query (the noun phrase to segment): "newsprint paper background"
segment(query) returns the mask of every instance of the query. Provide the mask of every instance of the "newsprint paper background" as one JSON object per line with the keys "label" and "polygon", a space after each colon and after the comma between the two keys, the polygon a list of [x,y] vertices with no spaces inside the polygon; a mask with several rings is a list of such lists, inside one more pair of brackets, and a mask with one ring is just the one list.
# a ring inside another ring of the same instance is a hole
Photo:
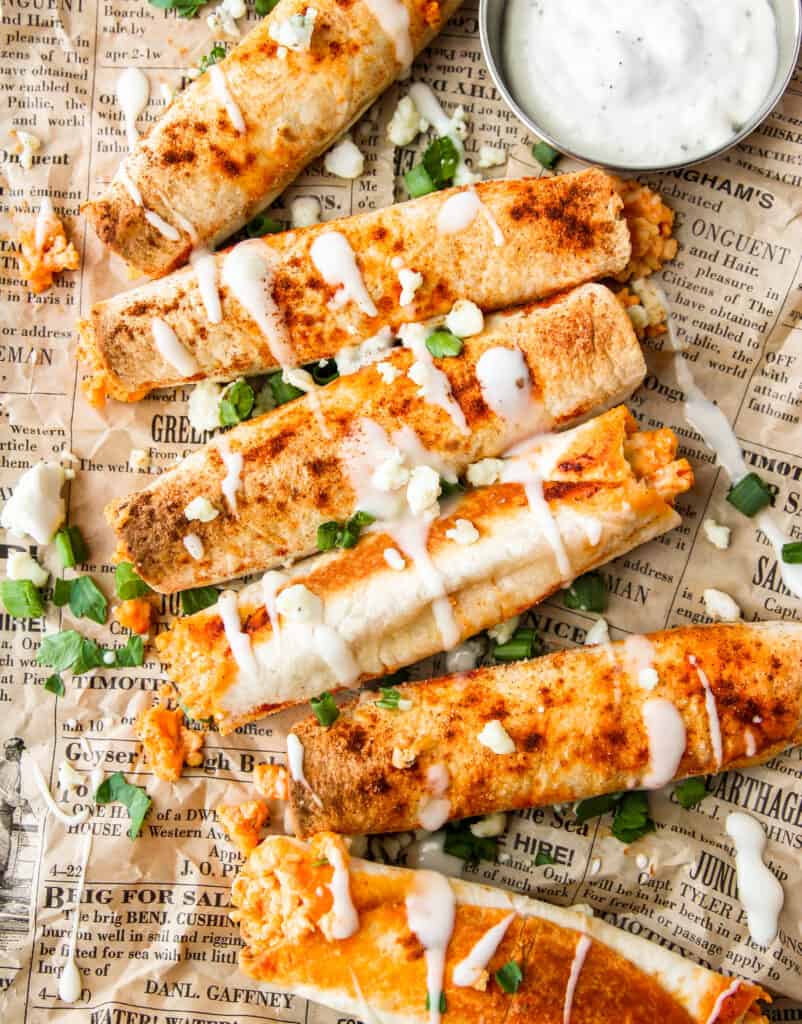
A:
{"label": "newsprint paper background", "polygon": [[[206,1024],[243,1021],[333,1022],[344,1017],[253,984],[236,971],[238,938],[227,917],[228,889],[239,862],[215,821],[214,806],[246,796],[253,762],[282,758],[290,713],[207,742],[205,763],[172,785],[157,782],[141,762],[131,723],[160,683],[160,664],[151,656],[143,669],[100,672],[69,680],[63,700],[44,691],[34,654],[44,632],[70,626],[69,617],[51,605],[46,621],[2,618],[0,640],[0,742],[18,736],[24,743],[23,769],[11,754],[0,763],[0,980],[6,1000],[2,1021],[110,1024]],[[111,597],[110,536],[99,511],[107,500],[142,484],[199,444],[186,417],[187,392],[157,394],[139,405],[93,410],[81,399],[73,354],[75,321],[91,302],[132,285],[123,267],[105,253],[78,216],[79,203],[104,187],[126,149],[121,114],[114,100],[116,78],[123,67],[140,66],[149,76],[152,97],[139,127],[157,118],[165,102],[159,84],[181,88],[187,71],[213,45],[204,17],[188,23],[141,0],[3,0],[0,72],[1,249],[0,386],[3,391],[0,493],[5,501],[22,470],[67,448],[79,458],[69,492],[69,520],[80,525],[91,549],[91,571]],[[665,791],[651,800],[658,831],[628,850],[611,837],[608,818],[581,825],[555,809],[536,810],[513,817],[498,865],[483,863],[470,876],[563,904],[585,902],[611,922],[714,967],[756,978],[776,994],[775,1020],[802,1021],[802,751],[796,749],[759,770],[729,773],[715,780],[711,797],[687,812]],[[649,180],[676,209],[681,252],[663,275],[678,333],[699,382],[733,421],[748,461],[776,489],[775,514],[790,537],[802,538],[802,74],[798,74],[772,118],[725,160]],[[727,480],[685,420],[670,353],[663,339],[648,344],[649,377],[630,405],[644,426],[670,425],[698,474],[696,487],[682,501],[683,526],[605,569],[612,597],[608,618],[616,635],[705,620],[701,591],[713,585],[735,596],[747,619],[802,618],[802,609],[783,587],[772,549],[756,527],[725,503]],[[428,81],[449,111],[461,103],[469,113],[468,155],[474,159],[482,142],[506,147],[511,158],[495,174],[539,174],[526,136],[496,95],[480,56],[476,13],[471,0],[412,68],[412,79]],[[354,134],[368,158],[366,174],[354,183],[331,177],[315,164],[287,194],[315,194],[329,218],[386,204],[401,197],[396,175],[412,164],[423,145],[393,152],[384,132],[403,83],[374,105]],[[734,807],[756,815],[768,832],[768,863],[785,886],[780,935],[767,951],[751,943],[736,895],[733,852],[722,822]],[[151,794],[155,805],[140,840],[129,841],[124,807],[93,807],[89,823],[70,830],[46,812],[24,766],[33,757],[66,808],[79,809],[87,800],[88,784],[70,796],[57,790],[56,769],[65,757],[77,770],[122,770]],[[63,275],[50,293],[35,298],[17,280],[13,237],[46,193],[52,197],[82,255],[83,272]],[[550,648],[581,644],[592,619],[547,601],[532,616]],[[74,918],[82,865],[87,860],[76,946],[84,986],[80,1002],[70,1008],[57,1000],[58,974]],[[21,170],[9,130],[30,129],[46,142],[29,172]],[[718,553],[700,535],[707,514],[733,528],[732,549]],[[150,469],[131,472],[127,458],[134,447],[149,450]],[[162,623],[179,610],[175,599],[163,599]],[[537,851],[552,853],[554,865],[533,867]],[[287,197],[273,207],[276,218],[287,220]],[[56,570],[53,548],[36,555]],[[3,560],[19,544],[0,544]]]}

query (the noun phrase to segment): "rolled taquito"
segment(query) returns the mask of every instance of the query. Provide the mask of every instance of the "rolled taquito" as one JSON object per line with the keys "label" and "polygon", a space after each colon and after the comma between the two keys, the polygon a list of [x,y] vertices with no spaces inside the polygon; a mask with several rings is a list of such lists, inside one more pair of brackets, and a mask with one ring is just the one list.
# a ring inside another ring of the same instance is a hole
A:
{"label": "rolled taquito", "polygon": [[[409,65],[414,55],[431,40],[459,5],[457,0],[316,0],[312,8],[295,0],[283,0],[224,58],[180,92],[145,137],[139,140],[104,194],[81,208],[102,242],[145,275],[161,275],[186,262],[193,246],[213,245],[226,238],[277,197],[305,166],[332,144]],[[312,31],[308,42],[298,32],[311,17]]]}
{"label": "rolled taquito", "polygon": [[[618,189],[624,184],[596,168],[552,178],[487,181],[468,190],[452,189],[372,212],[242,243],[211,261],[212,279],[201,288],[201,274],[190,268],[94,305],[80,325],[79,358],[93,371],[83,385],[92,402],[101,402],[105,394],[125,402],[139,399],[151,390],[205,378],[225,380],[330,357],[386,328],[447,313],[456,299],[469,299],[487,312],[529,302],[588,281],[624,272],[632,260],[640,275],[662,261],[653,255],[654,241],[640,224],[655,207],[670,217],[670,212],[653,192],[642,216],[633,217],[632,242]],[[152,327],[156,319],[173,331],[181,358],[166,359]],[[422,280],[412,296],[402,295],[401,271],[420,273]],[[473,200],[475,208],[451,231],[454,204]],[[645,267],[637,252],[648,239],[651,263]],[[326,265],[327,249],[334,253],[333,267]],[[207,306],[220,302],[212,320]],[[343,293],[346,274],[354,287]]]}
{"label": "rolled taquito", "polygon": [[236,595],[229,590],[214,607],[174,621],[155,643],[193,718],[213,717],[222,732],[318,694],[379,677],[434,654],[530,607],[575,577],[678,525],[680,519],[670,502],[693,483],[691,469],[684,460],[674,461],[676,439],[670,429],[641,433],[625,408],[619,407],[563,434],[546,436],[500,465],[501,482],[468,490],[437,517],[378,522],[352,549],[337,550],[303,561],[283,576],[272,572]]}
{"label": "rolled taquito", "polygon": [[[549,303],[491,316],[480,334],[465,339],[462,354],[435,360],[456,405],[434,404],[434,389],[421,388],[411,367],[419,358],[406,348],[389,351],[383,365],[370,365],[319,390],[238,427],[193,454],[144,489],[111,505],[106,513],[119,538],[118,558],[132,562],[140,575],[157,591],[172,592],[264,569],[316,550],[316,531],[321,522],[347,518],[358,506],[347,448],[365,421],[390,434],[412,430],[431,456],[444,461],[459,475],[470,462],[497,455],[526,434],[560,428],[629,396],[645,376],[645,364],[629,319],[608,289],[588,284]],[[528,373],[523,412],[511,418],[493,410],[493,395],[481,383],[480,359],[500,352],[523,357],[522,372]],[[184,510],[200,496],[210,499],[217,514],[210,521],[188,520]],[[224,496],[232,457],[242,459],[235,505]],[[189,533],[199,538],[203,553],[190,554],[183,540]]]}
{"label": "rolled taquito", "polygon": [[328,1006],[351,1018],[395,1024],[474,1024],[608,1024],[619,1021],[643,1024],[767,1024],[757,1001],[770,999],[758,985],[695,965],[671,950],[579,911],[555,906],[514,893],[425,871],[416,871],[349,858],[342,838],[324,832],[307,844],[285,837],[269,837],[252,852],[232,887],[233,919],[238,922],[246,945],[240,954],[240,969],[260,983]]}
{"label": "rolled taquito", "polygon": [[[674,629],[601,646],[562,651],[539,658],[397,687],[405,711],[385,711],[374,699],[346,703],[331,728],[323,729],[314,716],[297,723],[292,730],[302,750],[303,783],[290,774],[288,783],[293,825],[300,836],[328,829],[352,835],[416,829],[436,811],[438,821],[566,802],[633,788],[656,788],[676,779],[715,772],[767,760],[785,748],[802,742],[802,625],[780,622],[707,625]],[[431,778],[444,780],[434,796]],[[499,742],[489,747],[485,743],[495,733]]]}

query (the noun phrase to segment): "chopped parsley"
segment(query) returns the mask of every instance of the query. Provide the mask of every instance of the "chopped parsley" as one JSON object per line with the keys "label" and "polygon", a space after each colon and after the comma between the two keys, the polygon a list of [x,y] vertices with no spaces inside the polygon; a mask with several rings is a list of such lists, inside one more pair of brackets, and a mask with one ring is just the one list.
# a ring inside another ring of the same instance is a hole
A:
{"label": "chopped parsley", "polygon": [[523,973],[519,963],[511,959],[501,968],[495,972],[495,977],[498,984],[506,994],[514,994],[518,991],[523,979]]}
{"label": "chopped parsley", "polygon": [[128,833],[129,838],[136,839],[140,833],[145,818],[151,806],[152,801],[145,789],[128,783],[121,772],[116,772],[99,785],[94,796],[95,800],[98,804],[105,804],[113,802],[121,803],[127,807],[131,824]]}
{"label": "chopped parsley", "polygon": [[376,519],[370,514],[363,511],[356,511],[351,517],[342,523],[335,521],[328,521],[319,525],[317,532],[317,546],[320,551],[331,550],[338,547],[347,548],[353,548],[357,543],[363,528],[373,523]]}
{"label": "chopped parsley", "polygon": [[182,614],[186,615],[190,615],[203,610],[213,605],[217,602],[220,593],[217,588],[210,586],[194,588],[180,592],[180,599]]}
{"label": "chopped parsley", "polygon": [[606,610],[608,602],[607,588],[604,579],[599,572],[593,571],[580,576],[563,593],[563,602],[566,608],[601,613]]}
{"label": "chopped parsley", "polygon": [[445,825],[446,833],[444,844],[444,852],[459,858],[469,864],[476,865],[481,860],[493,862],[497,861],[498,847],[497,837],[485,837],[475,836],[470,829],[470,825],[482,819],[478,817],[472,817],[449,823]]}
{"label": "chopped parsley", "polygon": [[702,801],[707,794],[707,790],[704,778],[700,777],[694,777],[681,781],[674,789],[674,793],[680,805],[685,809],[689,809]]}
{"label": "chopped parsley", "polygon": [[655,830],[655,824],[649,813],[648,794],[644,791],[630,791],[625,793],[609,794],[580,801],[575,806],[575,814],[578,821],[583,822],[613,810],[612,833],[622,843],[631,844],[646,834]]}
{"label": "chopped parsley", "polygon": [[167,10],[175,10],[179,17],[190,19],[196,17],[206,0],[149,0],[150,4],[158,9]]}
{"label": "chopped parsley", "polygon": [[551,170],[560,158],[561,154],[553,147],[544,141],[540,141],[533,145],[531,151],[534,158],[545,168]]}
{"label": "chopped parsley", "polygon": [[327,692],[323,692],[320,696],[311,698],[310,702],[312,710],[319,724],[325,728],[329,727],[336,721],[339,716],[339,710],[331,694]]}
{"label": "chopped parsley", "polygon": [[233,426],[248,418],[253,410],[255,397],[253,389],[243,377],[230,384],[223,390],[219,405],[219,421],[221,426]]}
{"label": "chopped parsley", "polygon": [[152,592],[150,587],[140,577],[131,562],[121,562],[115,568],[115,585],[118,596],[122,600],[128,600],[138,598]]}
{"label": "chopped parsley", "polygon": [[108,603],[105,596],[91,577],[84,575],[69,581],[69,606],[72,614],[79,618],[85,617],[101,625],[105,623],[107,615]]}
{"label": "chopped parsley", "polygon": [[198,66],[201,73],[205,72],[213,65],[224,59],[226,55],[226,48],[220,43],[216,43],[212,48],[209,53],[203,56],[199,62]]}
{"label": "chopped parsley", "polygon": [[37,618],[43,615],[45,611],[43,600],[39,591],[30,580],[4,580],[0,586],[0,595],[3,605],[10,616],[20,618]]}
{"label": "chopped parsley", "polygon": [[554,857],[549,853],[543,850],[538,850],[538,851],[534,858],[534,866],[544,866],[556,864]]}
{"label": "chopped parsley", "polygon": [[46,679],[44,683],[44,689],[54,694],[58,697],[63,697],[65,693],[65,687],[60,675],[58,674],[53,674]]}

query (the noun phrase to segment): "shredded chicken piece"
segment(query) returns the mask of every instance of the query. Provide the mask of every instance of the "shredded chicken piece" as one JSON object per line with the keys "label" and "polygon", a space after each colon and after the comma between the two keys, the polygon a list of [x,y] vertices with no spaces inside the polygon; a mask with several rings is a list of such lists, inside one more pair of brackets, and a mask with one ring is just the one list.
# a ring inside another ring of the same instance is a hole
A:
{"label": "shredded chicken piece", "polygon": [[632,240],[632,252],[629,264],[615,279],[622,282],[647,276],[677,255],[678,243],[672,236],[674,213],[663,201],[659,194],[635,180],[616,179],[618,190],[624,204],[624,215],[629,226]]}
{"label": "shredded chicken piece", "polygon": [[113,610],[114,617],[123,627],[141,635],[148,633],[156,616],[156,608],[146,597],[125,600]]}
{"label": "shredded chicken piece", "polygon": [[253,772],[253,781],[258,794],[267,799],[287,800],[288,796],[287,770],[284,766],[265,763],[255,765]]}
{"label": "shredded chicken piece", "polygon": [[269,823],[270,817],[268,806],[261,800],[251,800],[238,804],[222,804],[217,806],[216,810],[217,818],[231,841],[243,855],[247,856],[260,843],[260,830]]}
{"label": "shredded chicken piece", "polygon": [[19,229],[20,250],[17,257],[21,275],[35,294],[41,294],[49,289],[56,274],[64,270],[75,270],[79,268],[80,262],[79,254],[72,243],[67,240],[63,225],[57,215],[53,213],[47,216],[43,224]]}
{"label": "shredded chicken piece", "polygon": [[[164,781],[174,782],[180,778],[185,763],[193,767],[202,763],[203,757],[201,752],[206,732],[188,729],[181,709],[170,710],[165,704],[155,704],[151,707],[141,712],[135,723],[135,733],[142,743],[147,761],[158,778]],[[165,686],[160,690],[160,700],[166,702],[172,689]]]}

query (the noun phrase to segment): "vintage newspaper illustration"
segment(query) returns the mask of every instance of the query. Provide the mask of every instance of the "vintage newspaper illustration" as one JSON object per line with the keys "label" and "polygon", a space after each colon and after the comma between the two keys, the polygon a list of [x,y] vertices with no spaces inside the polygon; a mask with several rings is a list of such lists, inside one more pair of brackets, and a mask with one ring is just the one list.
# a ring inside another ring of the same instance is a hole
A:
{"label": "vintage newspaper illustration", "polygon": [[[255,762],[284,760],[286,730],[305,708],[258,722],[226,737],[208,734],[202,762],[173,785],[157,781],[143,762],[131,726],[164,677],[151,650],[142,669],[105,669],[68,679],[63,698],[46,691],[34,656],[44,633],[71,625],[70,611],[50,605],[46,619],[0,618],[0,1004],[3,1021],[109,1024],[207,1024],[254,1021],[333,1024],[345,1017],[252,982],[237,971],[238,936],[228,917],[229,887],[240,861],[215,818],[215,805],[245,798]],[[92,409],[81,396],[73,354],[75,321],[90,303],[133,284],[78,217],[79,203],[108,182],[125,150],[123,119],[114,97],[117,75],[128,65],[146,70],[152,91],[143,122],[152,121],[214,42],[204,18],[183,20],[142,0],[6,0],[2,8],[3,60],[0,64],[0,161],[2,165],[0,308],[0,496],[5,502],[20,473],[40,459],[65,459],[76,471],[69,487],[69,520],[80,525],[91,555],[86,569],[112,597],[111,536],[100,511],[107,501],[140,485],[202,442],[186,415],[189,389],[155,394],[136,405]],[[775,1020],[802,1020],[802,757],[798,748],[757,769],[711,778],[708,798],[687,811],[668,787],[650,798],[657,831],[626,848],[611,835],[608,815],[579,825],[569,807],[534,810],[512,816],[496,862],[462,867],[464,875],[563,904],[584,903],[611,922],[713,967],[755,978],[777,995]],[[680,253],[662,275],[679,342],[698,382],[733,422],[747,462],[772,486],[776,519],[792,540],[802,536],[802,77],[798,74],[773,117],[727,158],[664,176],[645,176],[676,211]],[[752,520],[741,517],[725,502],[728,480],[684,417],[672,351],[662,336],[645,342],[649,376],[629,405],[645,428],[666,424],[676,431],[696,473],[696,487],[681,500],[682,527],[605,567],[613,637],[706,620],[702,591],[711,586],[733,595],[747,619],[802,619],[802,608],[783,585],[774,550]],[[485,175],[540,174],[529,138],[498,97],[480,55],[475,4],[470,0],[411,69],[411,80],[426,81],[449,112],[462,104],[469,127],[465,152],[475,164],[482,143],[506,149],[508,160]],[[366,172],[354,182],[332,177],[318,160],[273,208],[272,216],[288,224],[290,198],[313,194],[327,219],[403,199],[399,179],[426,143],[395,150],[386,139],[386,125],[406,83],[391,89],[353,130],[366,159]],[[722,824],[733,808],[758,817],[768,836],[767,861],[786,889],[780,936],[765,950],[751,941],[737,893],[732,845]],[[48,194],[82,255],[82,272],[62,275],[48,294],[32,296],[17,277],[14,238]],[[139,839],[129,840],[126,808],[90,799],[100,772],[122,771],[151,795],[154,805]],[[556,597],[531,613],[548,648],[582,644],[594,616],[567,611]],[[73,934],[82,995],[73,1006],[59,1001],[56,986]],[[80,825],[49,812],[32,778],[37,764],[64,813],[90,813]],[[707,515],[733,528],[732,548],[716,552],[700,528]],[[28,170],[22,168],[12,129],[33,132],[43,141]],[[100,640],[122,632],[115,622],[99,627],[81,620],[80,630]],[[82,778],[71,790],[59,784],[59,767],[65,760]],[[177,596],[161,599],[161,624],[180,611]],[[29,548],[54,574],[59,569],[53,552]],[[398,842],[370,845],[403,862]],[[148,452],[147,462],[133,469],[128,458],[135,448]],[[0,546],[2,560],[24,544],[6,539]]]}

